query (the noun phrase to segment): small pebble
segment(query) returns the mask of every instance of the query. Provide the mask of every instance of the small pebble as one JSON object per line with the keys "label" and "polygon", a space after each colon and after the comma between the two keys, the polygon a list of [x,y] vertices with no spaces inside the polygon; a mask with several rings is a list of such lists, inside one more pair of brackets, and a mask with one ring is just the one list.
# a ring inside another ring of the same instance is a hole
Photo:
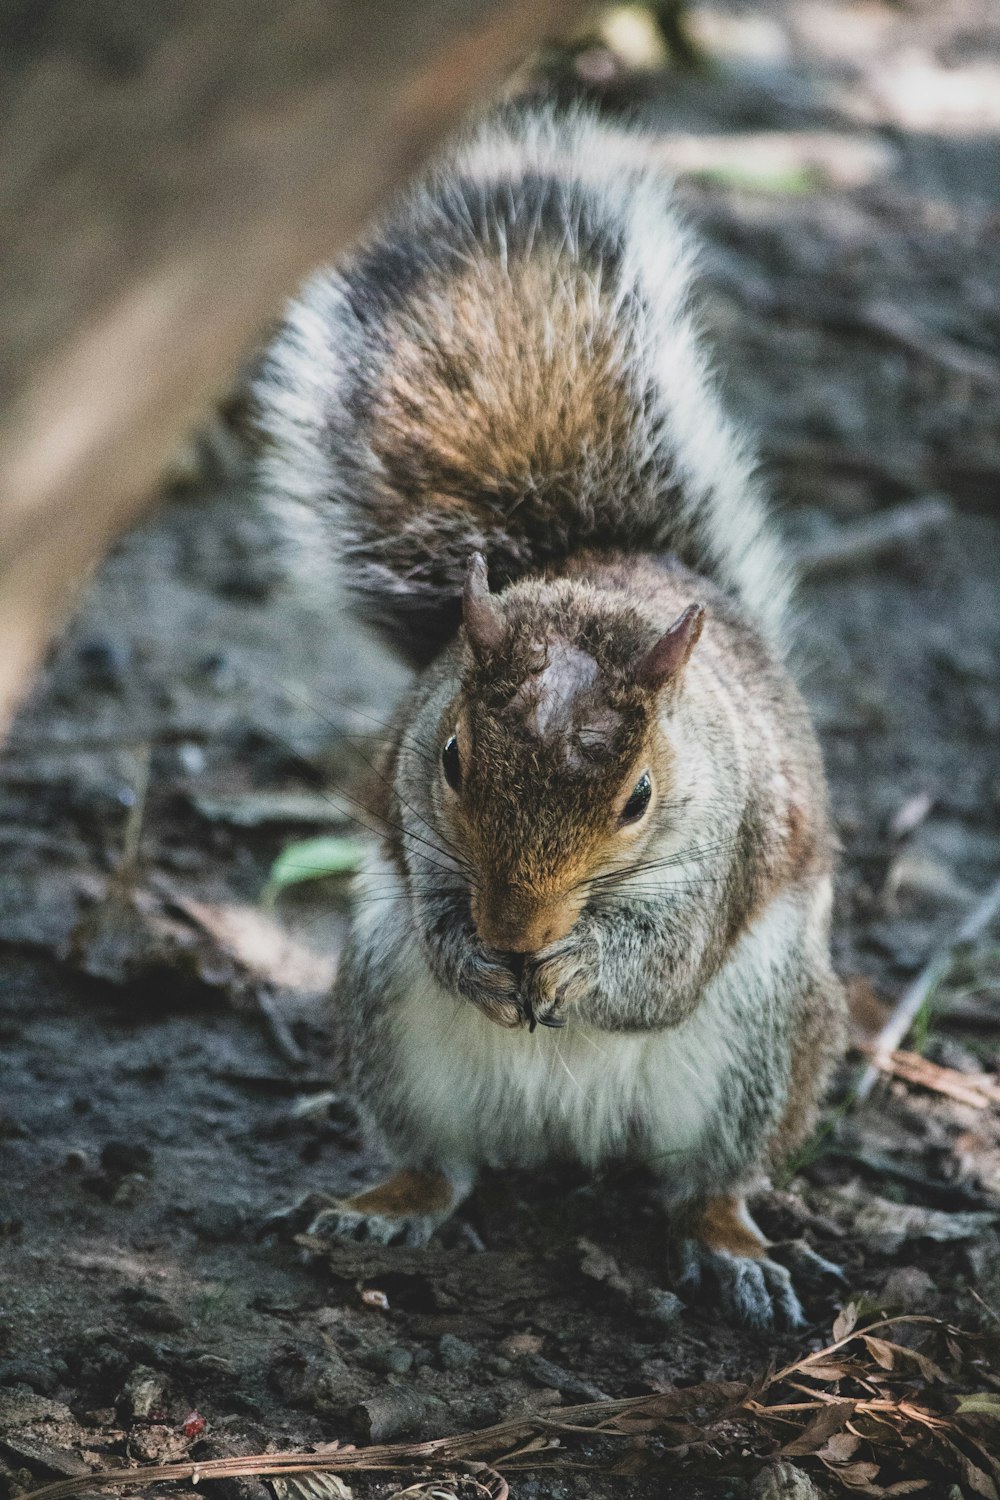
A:
{"label": "small pebble", "polygon": [[120,1175],[140,1173],[150,1177],[153,1169],[153,1156],[148,1147],[139,1143],[114,1140],[107,1143],[102,1150],[100,1159],[101,1167],[107,1172]]}
{"label": "small pebble", "polygon": [[77,657],[84,679],[92,685],[110,690],[118,690],[123,684],[131,663],[130,649],[105,637],[93,637],[82,642],[77,650]]}
{"label": "small pebble", "polygon": [[934,1281],[927,1272],[916,1266],[895,1268],[888,1276],[879,1295],[882,1302],[887,1308],[898,1309],[905,1313],[925,1312],[936,1303],[937,1296]]}
{"label": "small pebble", "polygon": [[200,745],[192,742],[184,742],[178,746],[176,751],[179,767],[184,774],[194,776],[200,775],[204,771],[206,764],[206,756]]}
{"label": "small pebble", "polygon": [[148,1420],[151,1413],[165,1406],[166,1380],[163,1375],[145,1366],[137,1365],[131,1371],[119,1395],[117,1404],[123,1408],[127,1416],[134,1420]]}
{"label": "small pebble", "polygon": [[188,1326],[185,1318],[173,1308],[161,1302],[144,1300],[136,1303],[132,1315],[132,1319],[136,1325],[154,1332],[177,1332]]}
{"label": "small pebble", "polygon": [[140,1172],[131,1172],[121,1177],[111,1194],[110,1201],[113,1206],[122,1207],[130,1206],[141,1201],[145,1195],[149,1185],[148,1177]]}
{"label": "small pebble", "polygon": [[476,1363],[477,1352],[471,1344],[452,1334],[444,1334],[438,1341],[437,1347],[439,1361],[442,1368],[451,1371],[466,1371]]}
{"label": "small pebble", "polygon": [[391,1346],[371,1351],[361,1360],[365,1367],[381,1374],[405,1374],[414,1366],[414,1360],[412,1352],[401,1346]]}
{"label": "small pebble", "polygon": [[755,1478],[751,1490],[752,1500],[823,1500],[823,1492],[817,1488],[808,1474],[788,1462],[778,1462],[767,1467]]}
{"label": "small pebble", "polygon": [[557,1390],[567,1399],[588,1402],[608,1399],[605,1392],[590,1382],[538,1355],[532,1355],[525,1362],[526,1369],[539,1384],[550,1389]]}
{"label": "small pebble", "polygon": [[239,1203],[219,1201],[202,1205],[195,1211],[192,1221],[194,1230],[200,1239],[222,1243],[240,1238],[247,1223],[247,1212],[245,1207]]}

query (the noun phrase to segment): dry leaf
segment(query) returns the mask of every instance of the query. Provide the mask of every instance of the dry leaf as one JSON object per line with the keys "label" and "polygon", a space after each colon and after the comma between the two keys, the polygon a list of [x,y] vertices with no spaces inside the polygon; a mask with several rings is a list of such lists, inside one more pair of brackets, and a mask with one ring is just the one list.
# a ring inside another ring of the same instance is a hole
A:
{"label": "dry leaf", "polygon": [[327,1471],[284,1478],[274,1477],[268,1481],[277,1500],[353,1500],[353,1490],[338,1476]]}
{"label": "dry leaf", "polygon": [[856,1434],[848,1432],[835,1432],[829,1439],[824,1448],[818,1452],[817,1456],[829,1463],[844,1464],[850,1461],[857,1452],[862,1440]]}
{"label": "dry leaf", "polygon": [[782,1447],[781,1454],[786,1457],[801,1456],[817,1452],[833,1434],[839,1432],[854,1413],[857,1403],[851,1399],[831,1403],[823,1408],[809,1423],[802,1433]]}
{"label": "dry leaf", "polygon": [[852,1331],[856,1325],[858,1314],[858,1309],[856,1304],[852,1302],[846,1305],[837,1316],[833,1325],[832,1333],[833,1341],[837,1343],[846,1338]]}
{"label": "dry leaf", "polygon": [[201,902],[175,890],[166,881],[158,880],[155,888],[119,889],[112,884],[106,897],[87,912],[70,933],[65,956],[90,976],[115,984],[130,984],[156,971],[165,971],[238,996],[268,986],[276,991],[321,994],[329,991],[336,971],[333,960],[302,943],[255,905]]}
{"label": "dry leaf", "polygon": [[868,1495],[881,1497],[884,1493],[884,1487],[875,1485],[874,1482],[880,1471],[880,1467],[877,1463],[867,1462],[856,1462],[831,1469],[840,1483],[852,1491]]}
{"label": "dry leaf", "polygon": [[818,1363],[810,1363],[808,1367],[808,1373],[810,1377],[823,1381],[838,1381],[847,1377],[851,1374],[859,1371],[860,1367],[847,1364],[829,1361]]}
{"label": "dry leaf", "polygon": [[895,1366],[895,1353],[893,1345],[880,1339],[865,1336],[864,1341],[866,1347],[879,1366],[886,1370],[893,1370]]}

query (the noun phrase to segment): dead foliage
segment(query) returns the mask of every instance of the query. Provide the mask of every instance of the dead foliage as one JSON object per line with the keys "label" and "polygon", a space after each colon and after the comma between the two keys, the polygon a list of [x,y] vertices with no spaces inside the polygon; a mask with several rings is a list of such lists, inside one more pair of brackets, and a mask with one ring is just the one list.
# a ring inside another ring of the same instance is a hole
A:
{"label": "dead foliage", "polygon": [[853,1303],[838,1315],[828,1344],[750,1382],[711,1381],[641,1397],[595,1401],[517,1417],[484,1429],[429,1440],[358,1447],[333,1443],[313,1452],[284,1452],[95,1472],[33,1490],[31,1500],[62,1500],[97,1487],[132,1487],[176,1480],[192,1483],[251,1475],[279,1479],[354,1471],[388,1471],[413,1476],[406,1495],[485,1495],[501,1500],[509,1493],[503,1474],[542,1468],[600,1469],[617,1474],[714,1469],[727,1472],[785,1457],[803,1461],[849,1492],[873,1497],[942,1492],[941,1485],[957,1481],[971,1495],[1000,1500],[1000,1334],[970,1334],[931,1316],[905,1315],[865,1322]]}
{"label": "dead foliage", "polygon": [[994,1076],[986,1073],[971,1075],[963,1074],[954,1069],[938,1065],[912,1051],[898,1050],[884,1058],[876,1057],[876,1065],[882,1071],[912,1084],[946,1096],[975,1109],[1000,1108],[1000,1085]]}

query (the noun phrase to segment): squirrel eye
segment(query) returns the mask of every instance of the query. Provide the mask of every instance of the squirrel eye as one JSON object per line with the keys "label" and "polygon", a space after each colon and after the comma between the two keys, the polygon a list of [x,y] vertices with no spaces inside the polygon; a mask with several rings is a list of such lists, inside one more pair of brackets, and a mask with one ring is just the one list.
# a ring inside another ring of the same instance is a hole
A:
{"label": "squirrel eye", "polygon": [[632,823],[642,817],[650,802],[652,791],[651,775],[646,771],[640,777],[622,811],[620,818],[622,824]]}
{"label": "squirrel eye", "polygon": [[460,791],[462,783],[462,774],[457,739],[453,734],[446,742],[442,751],[442,765],[445,777],[451,788],[456,792]]}

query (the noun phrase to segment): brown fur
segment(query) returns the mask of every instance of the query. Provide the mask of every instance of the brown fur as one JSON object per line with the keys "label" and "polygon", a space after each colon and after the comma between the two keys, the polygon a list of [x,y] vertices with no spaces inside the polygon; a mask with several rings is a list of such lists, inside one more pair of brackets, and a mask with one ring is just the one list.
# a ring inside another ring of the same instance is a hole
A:
{"label": "brown fur", "polygon": [[433,1172],[405,1169],[397,1172],[389,1179],[376,1187],[346,1199],[341,1206],[352,1211],[393,1219],[413,1216],[445,1214],[453,1207],[454,1195],[452,1186],[446,1177]]}
{"label": "brown fur", "polygon": [[[760,643],[715,591],[680,568],[637,557],[619,560],[590,553],[574,561],[561,581],[554,612],[551,585],[526,583],[494,600],[504,625],[499,646],[466,656],[460,691],[441,729],[442,741],[457,726],[463,777],[462,794],[444,807],[454,840],[469,852],[479,876],[472,912],[483,942],[503,951],[533,952],[569,933],[587,898],[587,880],[636,859],[644,835],[623,839],[617,817],[642,771],[652,772],[655,799],[669,796],[674,771],[672,746],[659,728],[662,710],[680,691],[690,652],[699,663],[691,691],[713,690],[742,714],[758,713],[756,693],[787,700],[777,710],[795,753],[756,768],[760,784],[748,803],[739,835],[745,852],[734,859],[719,932],[719,955],[734,945],[781,888],[830,867],[832,848],[826,820],[824,786],[803,707]],[[676,662],[676,672],[659,689],[647,685],[639,666],[691,602],[694,593],[709,599],[704,639],[699,641],[702,619]]]}
{"label": "brown fur", "polygon": [[747,1224],[745,1206],[742,1197],[730,1194],[709,1198],[701,1207],[691,1225],[693,1236],[710,1251],[728,1253],[733,1255],[759,1259],[766,1257],[768,1248],[767,1242]]}
{"label": "brown fur", "polygon": [[794,1028],[787,1108],[768,1146],[769,1163],[773,1171],[783,1167],[795,1151],[807,1141],[816,1124],[820,1102],[831,1072],[846,1043],[846,1004],[843,984],[831,973],[824,985],[813,988],[802,1003]]}
{"label": "brown fur", "polygon": [[455,711],[463,773],[462,796],[450,810],[456,837],[471,853],[480,877],[473,899],[473,914],[482,940],[501,951],[534,952],[568,934],[586,901],[588,878],[636,854],[634,844],[621,838],[618,817],[640,774],[649,769],[662,790],[669,774],[669,749],[657,724],[662,695],[676,690],[687,654],[677,661],[675,677],[658,690],[640,678],[640,668],[662,633],[655,622],[645,621],[628,603],[568,584],[562,592],[563,608],[554,623],[547,606],[535,609],[530,592],[507,617],[502,644],[489,654],[474,656],[466,671]]}
{"label": "brown fur", "polygon": [[[559,506],[559,491],[569,496],[597,457],[623,450],[634,442],[636,402],[627,377],[627,346],[597,282],[577,267],[575,276],[551,246],[505,266],[499,255],[480,253],[463,274],[423,286],[417,323],[411,323],[404,309],[386,331],[390,353],[371,417],[371,445],[390,483],[385,494],[387,529],[431,507],[493,506],[499,513],[520,503],[529,491],[539,505],[540,488],[550,493],[549,505]],[[545,308],[546,329],[539,339],[539,308]],[[433,344],[427,343],[427,323],[434,328]]]}

